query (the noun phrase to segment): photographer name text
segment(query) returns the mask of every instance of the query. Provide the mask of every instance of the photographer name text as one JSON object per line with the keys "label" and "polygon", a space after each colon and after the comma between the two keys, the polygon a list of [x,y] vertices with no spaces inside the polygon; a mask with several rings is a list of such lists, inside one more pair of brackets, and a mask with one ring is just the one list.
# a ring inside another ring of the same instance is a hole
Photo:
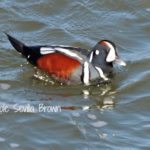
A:
{"label": "photographer name text", "polygon": [[5,104],[1,105],[0,106],[0,114],[3,113],[7,113],[11,111],[12,113],[12,111],[16,113],[38,113],[36,112],[42,113],[46,113],[46,112],[50,113],[54,113],[61,112],[61,106],[55,106],[40,104],[36,107],[31,105],[32,104],[21,105],[17,104],[11,105],[11,107]]}

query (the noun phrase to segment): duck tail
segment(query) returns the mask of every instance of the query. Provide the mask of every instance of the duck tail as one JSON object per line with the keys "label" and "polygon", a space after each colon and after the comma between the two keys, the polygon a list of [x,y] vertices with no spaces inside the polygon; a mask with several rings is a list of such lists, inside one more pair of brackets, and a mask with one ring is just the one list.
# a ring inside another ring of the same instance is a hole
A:
{"label": "duck tail", "polygon": [[12,45],[18,52],[23,54],[24,48],[25,46],[26,45],[15,38],[10,35],[6,33],[5,34],[7,35],[8,39]]}

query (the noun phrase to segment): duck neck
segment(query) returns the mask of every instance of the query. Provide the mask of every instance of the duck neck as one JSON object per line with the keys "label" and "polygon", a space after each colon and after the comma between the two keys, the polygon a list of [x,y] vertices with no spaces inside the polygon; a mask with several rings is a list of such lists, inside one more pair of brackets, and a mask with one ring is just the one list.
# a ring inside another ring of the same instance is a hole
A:
{"label": "duck neck", "polygon": [[108,75],[112,72],[113,64],[111,63],[107,63],[105,59],[106,59],[105,52],[106,51],[102,51],[101,50],[100,55],[97,60],[97,58],[95,58],[94,53],[94,51],[91,51],[87,56],[89,60],[89,61],[93,66],[94,68],[97,67],[101,68],[104,73],[104,74]]}

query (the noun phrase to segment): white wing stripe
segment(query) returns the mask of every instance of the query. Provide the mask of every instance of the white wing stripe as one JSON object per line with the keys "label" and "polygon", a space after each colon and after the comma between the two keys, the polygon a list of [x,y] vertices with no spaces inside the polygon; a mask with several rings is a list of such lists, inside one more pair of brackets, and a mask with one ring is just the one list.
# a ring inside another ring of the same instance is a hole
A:
{"label": "white wing stripe", "polygon": [[74,58],[76,58],[80,60],[82,60],[82,59],[79,55],[74,52],[71,51],[67,49],[57,47],[57,48],[54,49],[56,50],[70,56]]}
{"label": "white wing stripe", "polygon": [[75,58],[79,60],[83,60],[83,58],[81,57],[76,53],[67,49],[58,47],[53,48],[49,47],[41,47],[40,49],[40,53],[44,55],[45,54],[53,53],[57,51],[65,54],[71,57]]}
{"label": "white wing stripe", "polygon": [[45,55],[46,54],[54,53],[56,51],[42,51],[41,54]]}
{"label": "white wing stripe", "polygon": [[41,47],[40,49],[40,53],[44,55],[44,54],[48,54],[53,53],[56,51],[52,48],[48,47]]}

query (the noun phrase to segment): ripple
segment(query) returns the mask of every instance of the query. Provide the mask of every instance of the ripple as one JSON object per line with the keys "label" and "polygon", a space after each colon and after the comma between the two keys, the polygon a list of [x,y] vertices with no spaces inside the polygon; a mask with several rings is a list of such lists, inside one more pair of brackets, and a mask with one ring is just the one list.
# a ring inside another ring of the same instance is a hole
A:
{"label": "ripple", "polygon": [[102,127],[107,125],[107,122],[103,121],[99,121],[91,123],[92,126],[98,128]]}
{"label": "ripple", "polygon": [[23,32],[30,31],[35,31],[43,29],[46,25],[44,23],[37,21],[33,21],[35,20],[31,21],[11,21],[11,25],[12,23],[18,31],[19,30]]}
{"label": "ripple", "polygon": [[7,90],[12,86],[6,83],[0,83],[0,89],[5,90]]}
{"label": "ripple", "polygon": [[106,133],[103,133],[99,134],[99,136],[102,140],[103,139],[107,138],[108,134]]}
{"label": "ripple", "polygon": [[5,138],[1,137],[0,138],[0,142],[5,142],[7,140]]}
{"label": "ripple", "polygon": [[80,113],[78,112],[74,112],[71,114],[75,117],[80,117]]}
{"label": "ripple", "polygon": [[85,135],[87,132],[85,128],[83,127],[79,127],[79,128],[83,135]]}
{"label": "ripple", "polygon": [[96,115],[92,114],[88,114],[87,117],[92,120],[93,120],[97,119]]}
{"label": "ripple", "polygon": [[150,8],[146,8],[146,11],[149,12],[150,12]]}
{"label": "ripple", "polygon": [[11,148],[18,148],[20,145],[16,143],[11,143],[9,144]]}

